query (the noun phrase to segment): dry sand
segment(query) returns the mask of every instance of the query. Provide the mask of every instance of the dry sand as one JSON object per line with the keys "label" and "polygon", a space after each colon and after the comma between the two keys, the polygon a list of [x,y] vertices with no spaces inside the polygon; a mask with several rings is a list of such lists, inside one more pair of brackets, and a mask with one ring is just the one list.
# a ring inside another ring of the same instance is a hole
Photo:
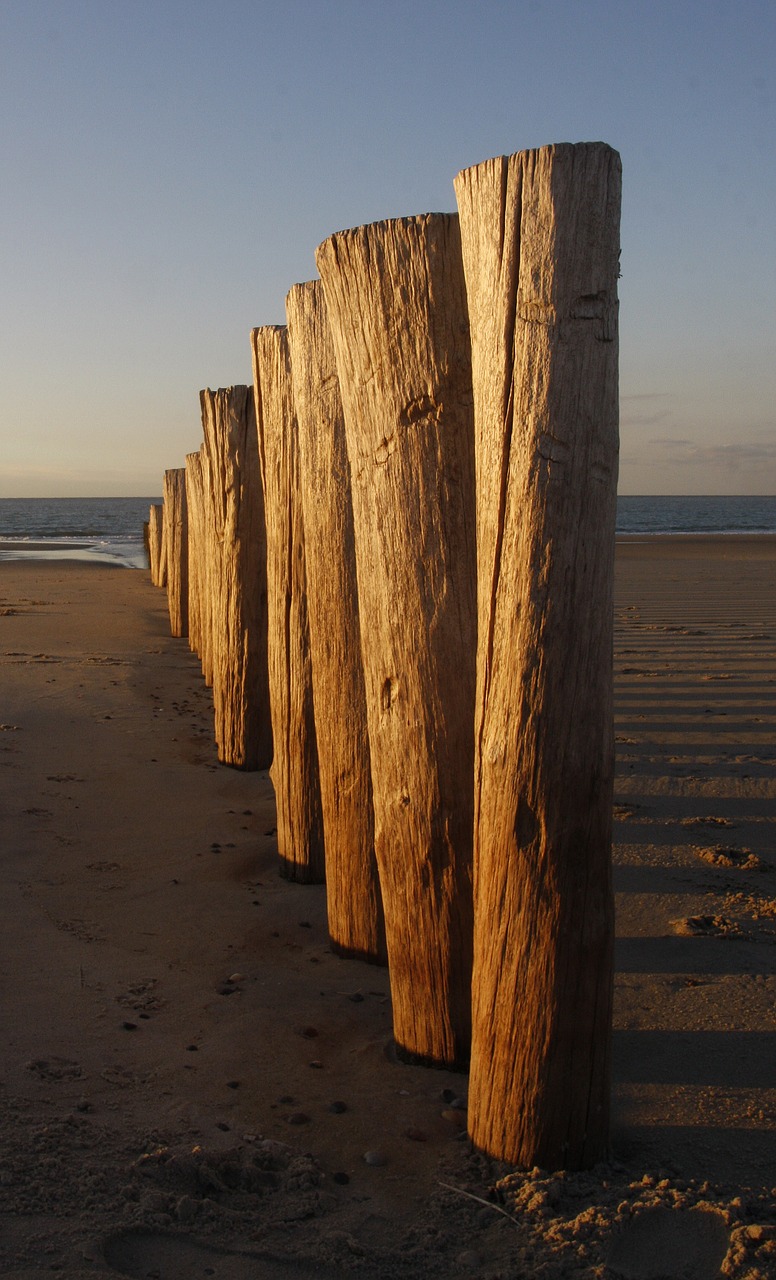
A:
{"label": "dry sand", "polygon": [[141,573],[65,562],[0,563],[0,818],[2,977],[0,1059],[0,1274],[18,1280],[46,1275],[253,1280],[284,1276],[447,1277],[595,1276],[710,1280],[721,1271],[740,1280],[776,1276],[776,1034],[774,962],[776,937],[776,539],[682,539],[625,540],[618,545],[616,625],[617,751],[615,878],[618,923],[612,1162],[581,1176],[511,1171],[472,1152],[462,1129],[466,1077],[398,1064],[392,1054],[387,973],[332,956],[326,944],[324,889],[287,884],[277,876],[273,796],[267,774],[243,774],[215,764],[209,696],[186,642],[170,638],[164,597]]}

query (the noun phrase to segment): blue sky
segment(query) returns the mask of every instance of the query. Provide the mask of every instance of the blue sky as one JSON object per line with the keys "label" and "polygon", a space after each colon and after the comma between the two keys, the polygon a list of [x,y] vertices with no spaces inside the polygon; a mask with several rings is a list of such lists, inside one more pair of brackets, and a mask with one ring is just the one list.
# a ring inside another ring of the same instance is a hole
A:
{"label": "blue sky", "polygon": [[603,140],[621,151],[624,174],[621,300],[621,493],[776,493],[776,4],[771,0],[651,0],[447,0],[272,0],[0,0],[0,496],[156,495],[164,471],[200,445],[199,389],[250,381],[250,328],[284,321],[284,298],[292,284],[315,277],[314,248],[334,230],[387,217],[455,208],[452,182],[457,171],[491,156],[560,141]]}

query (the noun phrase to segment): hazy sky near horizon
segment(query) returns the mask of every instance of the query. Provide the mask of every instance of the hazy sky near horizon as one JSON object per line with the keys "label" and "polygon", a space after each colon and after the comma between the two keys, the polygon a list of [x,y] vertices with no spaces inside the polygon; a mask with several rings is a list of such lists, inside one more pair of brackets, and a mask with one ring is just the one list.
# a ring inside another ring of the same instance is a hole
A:
{"label": "hazy sky near horizon", "polygon": [[249,329],[285,320],[284,301],[291,284],[316,277],[314,248],[335,230],[393,216],[456,208],[452,180],[459,170],[493,156],[560,141],[604,140],[620,151],[623,164],[622,277],[620,283],[621,493],[776,493],[776,4],[771,0],[391,0],[0,0],[0,379],[0,496],[155,495],[164,472],[200,446],[199,389],[251,381]]}

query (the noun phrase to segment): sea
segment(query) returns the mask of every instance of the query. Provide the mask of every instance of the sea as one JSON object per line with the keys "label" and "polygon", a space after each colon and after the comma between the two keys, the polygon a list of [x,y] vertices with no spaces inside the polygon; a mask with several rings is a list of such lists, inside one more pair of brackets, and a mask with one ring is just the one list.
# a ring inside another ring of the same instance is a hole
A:
{"label": "sea", "polygon": [[622,535],[643,534],[661,535],[678,534],[709,535],[730,534],[735,535],[776,534],[776,495],[762,496],[628,496],[619,495],[617,509],[617,533]]}
{"label": "sea", "polygon": [[[152,503],[161,503],[161,497],[117,498],[0,499],[0,559],[79,559],[135,569],[147,566],[142,530]],[[776,496],[630,496],[618,497],[617,533],[621,535],[716,534],[776,534]]]}
{"label": "sea", "polygon": [[39,560],[75,559],[134,569],[143,569],[148,564],[144,543],[144,524],[148,519],[150,505],[162,503],[161,497],[91,498],[0,499],[0,560],[34,559]]}

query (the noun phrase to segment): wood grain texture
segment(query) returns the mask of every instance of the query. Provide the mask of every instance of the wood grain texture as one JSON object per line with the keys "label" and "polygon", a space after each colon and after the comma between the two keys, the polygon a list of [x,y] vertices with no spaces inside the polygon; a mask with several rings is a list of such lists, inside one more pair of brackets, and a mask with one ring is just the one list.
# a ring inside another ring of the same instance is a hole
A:
{"label": "wood grain texture", "polygon": [[469,335],[457,216],[434,214],[360,227],[331,237],[317,251],[337,359],[351,469],[360,618],[375,812],[375,842],[384,904],[396,1041],[401,1051],[431,1062],[462,1065],[467,1061],[470,1035],[471,893],[473,726],[476,639],[473,428]]}
{"label": "wood grain texture", "polygon": [[276,797],[278,846],[282,875],[303,882],[322,882],[325,878],[324,842],[313,699],[305,560],[304,526],[300,493],[298,446],[287,332],[284,326],[265,326],[251,332],[258,445],[264,496],[267,542],[268,639],[269,690],[274,748],[271,774]]}
{"label": "wood grain texture", "polygon": [[322,284],[316,281],[292,287],[286,301],[294,399],[298,428],[300,487],[304,528],[307,593],[314,702],[325,848],[328,922],[332,945],[340,954],[386,962],[383,914],[375,854],[371,774],[358,605],[350,476],[341,398]]}
{"label": "wood grain texture", "polygon": [[478,492],[477,513],[479,602],[475,779],[475,930],[469,1126],[474,1143],[502,1160],[548,1168],[589,1166],[606,1153],[608,1135],[613,922],[610,870],[613,757],[612,704],[612,589],[618,439],[617,302],[621,173],[618,155],[603,144],[557,145],[489,161],[456,178],[471,326]]}
{"label": "wood grain texture", "polygon": [[272,758],[272,742],[267,657],[266,535],[252,387],[238,385],[213,391],[204,389],[200,397],[207,458],[210,528],[209,565],[205,575],[210,599],[210,618],[215,736],[220,761],[234,767],[253,770],[269,768]]}
{"label": "wood grain texture", "polygon": [[188,624],[188,546],[185,468],[165,470],[163,489],[163,543],[165,548],[167,593],[171,632],[173,636],[182,637],[187,636]]}
{"label": "wood grain texture", "polygon": [[163,554],[163,504],[152,504],[149,510],[148,535],[149,569],[152,584],[158,587],[166,587],[166,558]]}

